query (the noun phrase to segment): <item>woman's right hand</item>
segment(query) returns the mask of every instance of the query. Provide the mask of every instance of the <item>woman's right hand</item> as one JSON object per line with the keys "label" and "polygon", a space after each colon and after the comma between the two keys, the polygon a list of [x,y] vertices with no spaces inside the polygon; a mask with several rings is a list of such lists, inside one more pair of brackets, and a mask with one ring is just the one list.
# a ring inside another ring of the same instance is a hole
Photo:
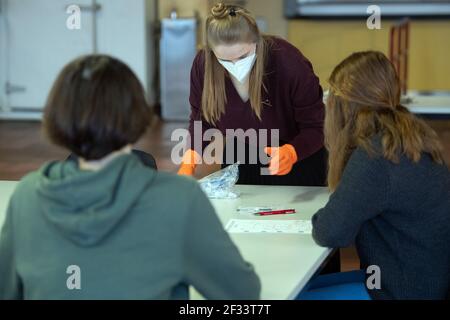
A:
{"label": "woman's right hand", "polygon": [[181,164],[181,165],[177,173],[178,175],[193,176],[195,172],[195,167],[194,167],[190,165],[185,164]]}
{"label": "woman's right hand", "polygon": [[187,150],[183,157],[182,162],[179,169],[177,173],[179,175],[193,176],[194,175],[197,164],[201,162],[201,156],[195,151],[191,149]]}

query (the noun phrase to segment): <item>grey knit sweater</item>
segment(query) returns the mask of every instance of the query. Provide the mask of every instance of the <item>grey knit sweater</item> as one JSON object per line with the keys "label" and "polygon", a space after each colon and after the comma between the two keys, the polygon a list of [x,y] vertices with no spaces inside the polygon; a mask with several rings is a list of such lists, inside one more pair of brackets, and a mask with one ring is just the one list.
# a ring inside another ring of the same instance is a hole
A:
{"label": "grey knit sweater", "polygon": [[446,166],[434,163],[429,155],[423,154],[419,163],[414,163],[403,156],[397,165],[379,156],[371,156],[361,149],[356,149],[352,154],[346,166],[339,186],[331,196],[328,204],[313,216],[313,237],[319,245],[338,248],[355,244],[364,269],[373,264],[380,267],[381,281],[381,289],[367,290],[373,299],[445,299],[448,294],[450,286],[450,173]]}

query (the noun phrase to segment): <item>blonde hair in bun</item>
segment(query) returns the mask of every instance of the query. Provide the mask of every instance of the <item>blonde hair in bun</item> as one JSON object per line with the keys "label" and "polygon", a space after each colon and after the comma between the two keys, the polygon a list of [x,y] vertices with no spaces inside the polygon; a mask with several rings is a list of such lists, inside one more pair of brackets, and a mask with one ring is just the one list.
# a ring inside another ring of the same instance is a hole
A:
{"label": "blonde hair in bun", "polygon": [[214,18],[218,19],[222,19],[226,17],[229,13],[228,12],[227,6],[221,2],[219,2],[211,8],[211,14]]}

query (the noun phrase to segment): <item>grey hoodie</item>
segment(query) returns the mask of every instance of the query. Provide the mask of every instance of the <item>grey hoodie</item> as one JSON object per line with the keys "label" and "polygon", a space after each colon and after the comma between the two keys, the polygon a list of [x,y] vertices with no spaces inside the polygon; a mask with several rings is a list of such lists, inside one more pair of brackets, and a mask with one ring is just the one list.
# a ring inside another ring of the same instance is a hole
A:
{"label": "grey hoodie", "polygon": [[120,155],[100,171],[81,171],[75,162],[70,161],[49,163],[39,170],[28,175],[20,182],[10,201],[4,226],[0,235],[0,299],[188,299],[188,286],[193,286],[208,299],[259,299],[260,285],[259,280],[252,267],[244,262],[239,252],[223,228],[208,200],[194,180],[156,171],[143,166],[137,157],[132,155]]}

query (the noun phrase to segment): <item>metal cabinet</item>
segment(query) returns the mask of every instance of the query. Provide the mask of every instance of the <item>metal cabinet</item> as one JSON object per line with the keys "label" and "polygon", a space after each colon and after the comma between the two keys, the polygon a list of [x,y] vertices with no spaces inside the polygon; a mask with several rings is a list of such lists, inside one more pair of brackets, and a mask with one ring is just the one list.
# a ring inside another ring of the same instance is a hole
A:
{"label": "metal cabinet", "polygon": [[189,96],[190,82],[190,72],[192,64],[196,54],[196,47],[197,41],[196,37],[197,31],[197,20],[193,18],[191,19],[162,19],[161,24],[160,57],[160,76],[161,98],[161,114],[163,119],[168,120],[188,120],[190,112]]}

